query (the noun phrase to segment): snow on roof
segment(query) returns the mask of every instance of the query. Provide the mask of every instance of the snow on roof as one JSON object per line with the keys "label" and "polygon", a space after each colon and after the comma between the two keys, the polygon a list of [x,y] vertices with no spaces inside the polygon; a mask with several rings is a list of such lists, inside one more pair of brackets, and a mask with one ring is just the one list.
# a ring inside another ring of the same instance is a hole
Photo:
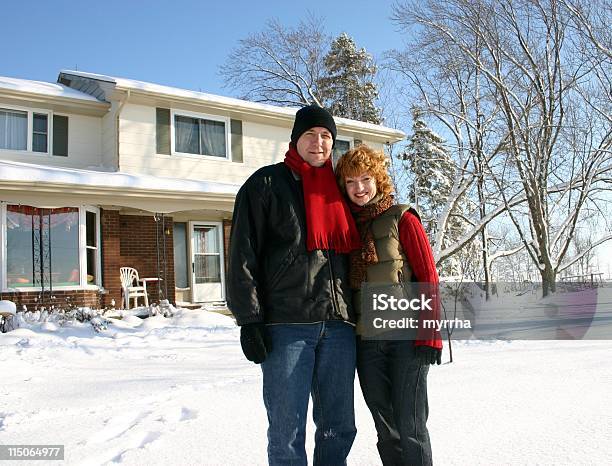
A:
{"label": "snow on roof", "polygon": [[99,102],[96,98],[88,94],[76,90],[58,83],[52,83],[14,78],[0,76],[0,89],[5,89],[15,91],[25,92],[50,96],[90,101]]}
{"label": "snow on roof", "polygon": [[82,186],[112,188],[124,188],[142,190],[178,192],[193,192],[236,195],[241,185],[226,183],[168,178],[145,175],[136,175],[118,172],[109,172],[37,165],[10,161],[0,161],[0,181],[22,181],[48,183],[70,184]]}
{"label": "snow on roof", "polygon": [[[248,110],[252,110],[293,117],[299,108],[297,107],[283,107],[233,98],[195,91],[188,90],[141,81],[98,74],[79,71],[65,70],[61,70],[60,73],[69,74],[82,77],[113,83],[119,88],[141,91],[149,93],[199,100]],[[393,136],[398,139],[402,139],[406,136],[402,131],[380,125],[372,124],[344,118],[335,117],[335,123],[355,129],[360,129],[382,134]]]}

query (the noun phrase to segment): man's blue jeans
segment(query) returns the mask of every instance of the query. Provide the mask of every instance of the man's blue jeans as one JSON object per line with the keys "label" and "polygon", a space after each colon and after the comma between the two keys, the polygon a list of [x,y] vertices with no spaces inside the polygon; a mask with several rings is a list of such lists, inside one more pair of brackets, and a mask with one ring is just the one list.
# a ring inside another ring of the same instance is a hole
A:
{"label": "man's blue jeans", "polygon": [[269,421],[268,436],[268,456],[270,465],[307,465],[305,446],[306,418],[310,394],[313,399],[313,419],[316,426],[314,460],[314,466],[327,466],[344,465],[356,434],[354,418],[354,385],[356,357],[354,327],[338,320],[311,324],[281,324],[268,326],[272,348],[262,365],[263,377],[263,396]]}

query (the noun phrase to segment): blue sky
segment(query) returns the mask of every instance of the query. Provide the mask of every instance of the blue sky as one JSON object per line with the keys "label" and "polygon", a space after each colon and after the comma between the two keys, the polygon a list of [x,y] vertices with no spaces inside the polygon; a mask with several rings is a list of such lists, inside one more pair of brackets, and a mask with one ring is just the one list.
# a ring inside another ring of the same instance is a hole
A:
{"label": "blue sky", "polygon": [[389,19],[393,1],[352,0],[348,1],[311,1],[296,4],[288,0],[262,2],[239,0],[214,2],[186,0],[164,1],[125,1],[110,0],[101,2],[35,1],[3,1],[0,18],[0,75],[28,79],[55,82],[60,69],[74,69],[135,79],[229,96],[231,91],[223,88],[218,69],[239,39],[263,29],[267,19],[276,18],[289,25],[295,25],[310,11],[324,18],[326,29],[333,37],[345,31],[353,37],[359,47],[364,47],[375,56],[391,48],[401,46],[402,38]]}
{"label": "blue sky", "polygon": [[[327,32],[334,37],[345,31],[353,37],[359,47],[365,47],[375,58],[391,48],[401,48],[406,37],[398,33],[390,18],[393,0],[313,0],[296,4],[288,0],[259,2],[242,0],[201,1],[187,0],[161,1],[107,0],[100,2],[5,0],[0,9],[0,75],[55,83],[60,69],[73,69],[128,78],[223,95],[233,95],[229,89],[224,89],[217,70],[241,38],[264,29],[266,20],[276,18],[288,25],[296,25],[310,11],[323,18]],[[597,249],[605,265],[601,268],[609,275],[612,265],[612,241]]]}

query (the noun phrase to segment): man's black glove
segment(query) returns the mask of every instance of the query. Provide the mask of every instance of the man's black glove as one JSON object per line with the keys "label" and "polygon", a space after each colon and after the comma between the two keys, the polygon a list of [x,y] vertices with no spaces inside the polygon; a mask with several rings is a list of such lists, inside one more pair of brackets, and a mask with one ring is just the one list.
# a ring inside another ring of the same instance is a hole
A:
{"label": "man's black glove", "polygon": [[443,350],[424,345],[420,345],[415,347],[416,356],[419,361],[422,365],[434,364],[441,365],[441,356]]}
{"label": "man's black glove", "polygon": [[241,331],[240,340],[243,352],[247,359],[257,364],[262,363],[271,349],[271,345],[265,323],[253,323],[241,326]]}

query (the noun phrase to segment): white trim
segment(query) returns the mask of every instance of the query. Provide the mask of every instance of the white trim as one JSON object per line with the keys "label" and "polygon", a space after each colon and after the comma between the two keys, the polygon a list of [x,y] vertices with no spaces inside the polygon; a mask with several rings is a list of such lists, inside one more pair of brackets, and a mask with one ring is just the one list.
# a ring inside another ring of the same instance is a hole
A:
{"label": "white trim", "polygon": [[194,265],[194,245],[193,247],[194,237],[193,232],[195,226],[212,226],[217,227],[219,246],[220,267],[221,289],[221,297],[218,301],[223,301],[226,299],[225,292],[225,268],[224,264],[225,260],[224,253],[224,245],[223,222],[213,221],[189,221],[189,256],[191,263],[191,267],[189,267],[190,276],[189,281],[191,289],[191,299],[194,303],[195,282]]}
{"label": "white trim", "polygon": [[[100,235],[100,209],[94,206],[81,205],[79,209],[79,247],[80,269],[80,287],[90,286],[101,287],[101,258]],[[87,230],[86,213],[91,212],[95,214],[96,218],[95,228],[96,238],[96,258],[95,283],[91,285],[87,283]]]}
{"label": "white trim", "polygon": [[80,206],[78,211],[79,223],[78,245],[79,267],[79,286],[86,284],[86,280],[84,280],[86,265],[86,251],[84,245],[86,241],[86,230],[85,213],[85,209]]}
{"label": "white trim", "polygon": [[[53,113],[51,110],[11,105],[5,105],[0,102],[0,109],[27,112],[27,138],[26,149],[8,149],[0,148],[0,153],[14,153],[30,155],[41,157],[48,157],[52,156]],[[45,115],[47,116],[47,151],[43,152],[33,151],[33,113]]]}
{"label": "white trim", "polygon": [[[94,291],[103,290],[103,287],[91,285],[81,286],[71,285],[73,286],[57,286],[53,287],[52,292],[59,291]],[[20,292],[38,292],[43,289],[40,287],[15,287],[9,288],[7,287],[2,290],[3,293]]]}
{"label": "white trim", "polygon": [[[174,108],[170,109],[171,116],[170,129],[171,149],[171,155],[192,158],[221,161],[232,161],[231,146],[231,127],[230,129],[231,122],[230,118],[218,115],[214,115],[182,110]],[[225,123],[225,133],[226,153],[225,157],[219,157],[210,155],[186,153],[176,151],[175,144],[175,115],[221,122]]]}

